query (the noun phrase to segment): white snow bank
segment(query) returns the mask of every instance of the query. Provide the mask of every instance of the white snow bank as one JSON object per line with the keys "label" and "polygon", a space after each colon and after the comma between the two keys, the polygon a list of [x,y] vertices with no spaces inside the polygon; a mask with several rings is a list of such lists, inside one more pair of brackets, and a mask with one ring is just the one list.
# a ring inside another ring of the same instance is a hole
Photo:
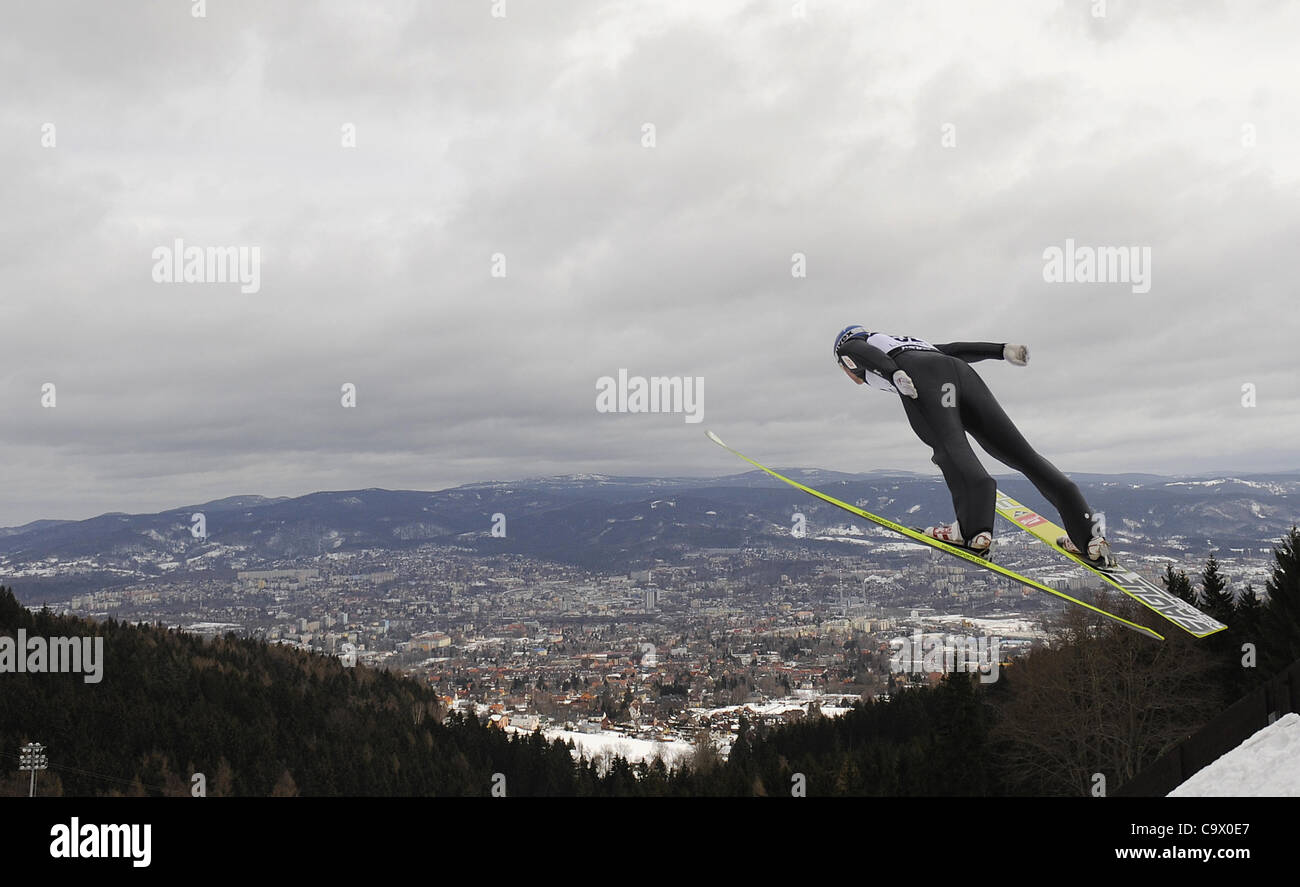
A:
{"label": "white snow bank", "polygon": [[1168,795],[1171,797],[1234,797],[1279,796],[1300,797],[1300,714],[1289,713],[1253,735],[1241,744],[1198,772]]}
{"label": "white snow bank", "polygon": [[573,741],[576,747],[575,758],[580,754],[590,759],[606,754],[620,756],[633,763],[643,760],[650,762],[656,757],[662,757],[665,764],[671,768],[692,752],[692,746],[686,741],[661,742],[652,740],[634,738],[620,734],[602,731],[592,734],[553,729],[542,731],[548,741],[558,739],[566,743]]}

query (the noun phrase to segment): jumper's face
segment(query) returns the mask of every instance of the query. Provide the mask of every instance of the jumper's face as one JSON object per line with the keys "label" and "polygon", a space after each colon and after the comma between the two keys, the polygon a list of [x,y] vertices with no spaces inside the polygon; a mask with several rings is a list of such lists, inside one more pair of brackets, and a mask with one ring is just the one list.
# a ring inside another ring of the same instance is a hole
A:
{"label": "jumper's face", "polygon": [[857,384],[860,385],[864,384],[864,380],[855,375],[848,367],[841,363],[840,366],[844,373]]}

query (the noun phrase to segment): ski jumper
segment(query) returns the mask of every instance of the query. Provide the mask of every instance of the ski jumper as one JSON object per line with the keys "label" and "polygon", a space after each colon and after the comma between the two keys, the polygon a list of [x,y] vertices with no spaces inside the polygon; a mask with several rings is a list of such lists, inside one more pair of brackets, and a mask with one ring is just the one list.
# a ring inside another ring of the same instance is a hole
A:
{"label": "ski jumper", "polygon": [[859,369],[849,368],[873,388],[898,393],[890,381],[901,368],[914,382],[917,398],[899,395],[912,429],[930,448],[951,494],[961,532],[968,540],[983,531],[993,531],[996,484],[969,445],[968,432],[989,455],[1026,476],[1059,513],[1071,541],[1085,552],[1093,533],[1092,512],[1075,483],[1033,449],[1005,413],[970,362],[1003,358],[1004,344],[961,342],[933,345],[920,339],[873,333],[869,337],[849,339],[836,353],[849,356]]}

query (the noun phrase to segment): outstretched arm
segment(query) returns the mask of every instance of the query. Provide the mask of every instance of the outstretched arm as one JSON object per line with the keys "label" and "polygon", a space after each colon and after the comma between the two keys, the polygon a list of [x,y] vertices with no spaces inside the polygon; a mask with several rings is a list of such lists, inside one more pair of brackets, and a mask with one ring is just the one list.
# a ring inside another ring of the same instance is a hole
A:
{"label": "outstretched arm", "polygon": [[934,346],[944,354],[955,357],[970,363],[988,359],[1003,359],[1005,345],[1001,344],[977,342],[953,342],[955,343],[938,344]]}

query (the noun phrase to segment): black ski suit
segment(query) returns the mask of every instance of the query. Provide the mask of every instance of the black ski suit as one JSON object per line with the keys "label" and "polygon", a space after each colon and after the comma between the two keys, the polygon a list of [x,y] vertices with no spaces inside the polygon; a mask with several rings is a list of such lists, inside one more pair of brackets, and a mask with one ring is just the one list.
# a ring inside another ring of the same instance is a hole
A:
{"label": "black ski suit", "polygon": [[1003,359],[1004,344],[959,342],[935,345],[902,337],[891,337],[906,343],[887,352],[861,338],[850,339],[836,353],[850,356],[860,368],[853,373],[863,379],[867,371],[892,384],[893,373],[901,369],[913,380],[918,398],[899,394],[912,429],[933,451],[933,461],[939,466],[953,499],[954,508],[963,538],[970,539],[982,531],[993,531],[996,484],[973,451],[967,438],[968,432],[991,457],[1024,474],[1059,513],[1069,538],[1084,552],[1093,534],[1092,512],[1075,483],[1031,447],[994,398],[986,385],[969,363],[987,359]]}

